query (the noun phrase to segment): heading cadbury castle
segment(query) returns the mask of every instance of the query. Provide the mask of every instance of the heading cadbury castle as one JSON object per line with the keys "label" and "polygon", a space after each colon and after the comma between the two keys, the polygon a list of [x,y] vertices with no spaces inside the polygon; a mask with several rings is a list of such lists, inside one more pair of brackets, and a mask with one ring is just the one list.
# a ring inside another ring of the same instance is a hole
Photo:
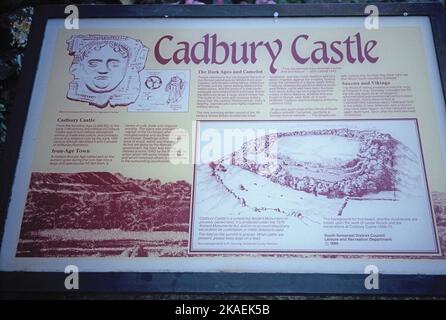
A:
{"label": "heading cadbury castle", "polygon": [[[186,64],[193,63],[198,65],[202,63],[220,65],[227,63],[231,63],[235,65],[241,63],[246,64],[248,63],[255,64],[258,59],[258,55],[266,52],[271,59],[269,67],[270,72],[274,74],[277,70],[275,64],[283,49],[283,44],[281,40],[277,39],[271,42],[267,41],[251,42],[244,42],[240,44],[235,41],[231,43],[218,40],[217,34],[210,35],[209,33],[202,37],[203,40],[193,43],[182,41],[177,42],[172,35],[165,35],[159,39],[156,43],[154,51],[155,58],[160,64],[165,65],[172,61],[176,64]],[[374,56],[372,52],[379,43],[375,40],[370,40],[363,43],[359,32],[352,36],[348,36],[344,41],[336,40],[328,43],[324,41],[312,41],[309,35],[305,34],[300,34],[293,39],[290,50],[293,58],[298,64],[304,64],[310,61],[316,64],[322,63],[327,64],[339,64],[345,60],[349,63],[376,63],[380,57]],[[303,48],[311,44],[310,52],[305,55]]]}

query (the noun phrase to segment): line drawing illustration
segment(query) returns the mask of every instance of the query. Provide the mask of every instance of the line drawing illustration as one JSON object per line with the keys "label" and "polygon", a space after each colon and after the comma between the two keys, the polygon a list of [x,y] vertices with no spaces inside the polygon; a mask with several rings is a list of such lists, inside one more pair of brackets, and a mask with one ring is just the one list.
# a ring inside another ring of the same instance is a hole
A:
{"label": "line drawing illustration", "polygon": [[109,105],[113,107],[118,106],[126,106],[136,101],[140,91],[140,73],[143,69],[147,58],[148,48],[143,45],[141,41],[126,36],[104,35],[76,35],[71,37],[67,42],[69,55],[74,57],[70,68],[70,72],[74,78],[70,84],[67,94],[68,99],[76,101],[86,102],[96,107],[103,108]]}

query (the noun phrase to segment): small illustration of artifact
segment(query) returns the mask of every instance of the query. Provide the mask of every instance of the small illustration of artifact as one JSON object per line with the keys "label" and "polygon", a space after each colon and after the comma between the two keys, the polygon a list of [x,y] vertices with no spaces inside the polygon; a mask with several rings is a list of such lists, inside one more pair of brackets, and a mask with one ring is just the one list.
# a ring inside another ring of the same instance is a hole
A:
{"label": "small illustration of artifact", "polygon": [[186,82],[181,74],[177,75],[174,75],[166,86],[165,91],[169,93],[169,98],[168,96],[167,104],[170,104],[178,102],[182,97],[186,86]]}
{"label": "small illustration of artifact", "polygon": [[148,48],[143,45],[141,41],[126,36],[104,35],[76,35],[71,37],[67,42],[69,55],[74,57],[70,69],[70,73],[74,76],[74,80],[69,84],[67,98],[72,100],[86,102],[97,107],[103,108],[109,105],[113,107],[118,106],[126,106],[136,101],[140,91],[140,77],[139,73],[143,70],[146,60],[148,52]]}
{"label": "small illustration of artifact", "polygon": [[160,88],[162,84],[162,79],[158,76],[154,76],[152,75],[147,78],[145,82],[146,87],[151,90],[155,90]]}

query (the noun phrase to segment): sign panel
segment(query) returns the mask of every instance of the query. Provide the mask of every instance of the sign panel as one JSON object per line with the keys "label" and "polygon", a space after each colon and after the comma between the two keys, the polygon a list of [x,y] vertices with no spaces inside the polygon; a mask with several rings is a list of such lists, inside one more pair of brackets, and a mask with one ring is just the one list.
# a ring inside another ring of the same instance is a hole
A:
{"label": "sign panel", "polygon": [[[200,121],[200,143],[196,153],[204,158],[210,148],[218,145],[215,141],[238,140],[238,144],[228,151],[210,159],[199,159],[195,168],[192,220],[191,251],[225,251],[246,252],[269,251],[273,252],[374,253],[438,253],[434,219],[427,190],[416,119],[349,120],[259,121]],[[412,238],[408,236],[415,231],[419,236]],[[243,142],[243,137],[249,137],[249,141]],[[209,148],[210,136],[214,141]]]}
{"label": "sign panel", "polygon": [[363,18],[330,18],[163,19],[83,19],[80,30],[65,30],[63,19],[48,19],[3,236],[0,265],[3,271],[59,271],[73,263],[82,271],[181,272],[185,271],[362,273],[367,264],[377,264],[384,273],[444,274],[446,270],[446,145],[445,108],[430,22],[428,17],[381,17],[379,30],[366,30]]}

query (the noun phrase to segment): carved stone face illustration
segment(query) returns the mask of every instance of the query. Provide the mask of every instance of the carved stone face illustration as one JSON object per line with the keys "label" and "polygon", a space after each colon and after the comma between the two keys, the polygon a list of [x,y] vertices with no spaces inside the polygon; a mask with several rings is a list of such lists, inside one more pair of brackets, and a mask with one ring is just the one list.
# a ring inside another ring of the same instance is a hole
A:
{"label": "carved stone face illustration", "polygon": [[91,91],[100,93],[113,91],[122,81],[126,74],[129,60],[128,55],[123,51],[117,48],[113,48],[109,45],[106,44],[102,45],[98,45],[92,48],[86,53],[84,58],[81,63],[81,77],[84,81],[85,84]]}
{"label": "carved stone face illustration", "polygon": [[144,68],[148,52],[148,48],[143,45],[141,41],[126,36],[90,34],[86,35],[72,35],[67,41],[67,52],[73,59],[69,71],[74,78],[69,84],[66,98],[75,101],[86,102],[99,108],[122,106],[127,106],[136,101],[141,89],[141,80],[139,74]]}

